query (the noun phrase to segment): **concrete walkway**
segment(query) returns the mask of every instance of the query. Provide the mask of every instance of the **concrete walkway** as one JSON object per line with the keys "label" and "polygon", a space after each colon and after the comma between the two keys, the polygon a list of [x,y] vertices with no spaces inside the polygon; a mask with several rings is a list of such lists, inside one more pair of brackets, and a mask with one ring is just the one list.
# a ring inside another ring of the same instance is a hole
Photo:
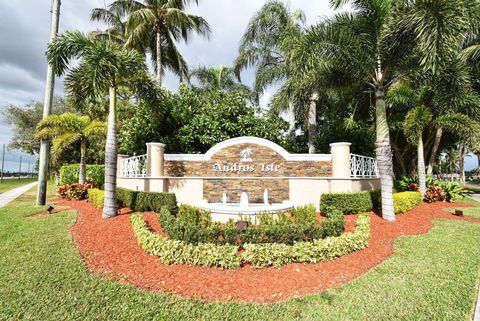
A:
{"label": "concrete walkway", "polygon": [[0,194],[0,208],[5,206],[6,205],[10,202],[17,198],[24,193],[32,188],[33,186],[37,185],[37,182],[33,182],[22,186],[12,189]]}

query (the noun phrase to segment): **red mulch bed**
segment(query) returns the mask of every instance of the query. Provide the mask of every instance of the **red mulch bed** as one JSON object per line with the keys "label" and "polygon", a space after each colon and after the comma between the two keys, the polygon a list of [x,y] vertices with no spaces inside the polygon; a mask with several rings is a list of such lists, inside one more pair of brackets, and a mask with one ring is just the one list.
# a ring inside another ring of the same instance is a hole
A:
{"label": "red mulch bed", "polygon": [[[130,210],[123,209],[117,217],[109,219],[101,219],[101,212],[85,201],[71,201],[59,200],[57,205],[67,205],[79,211],[76,223],[71,229],[76,244],[89,269],[100,274],[137,287],[154,291],[161,291],[195,298],[215,301],[270,302],[280,301],[289,298],[313,293],[340,286],[362,275],[386,259],[393,251],[392,243],[398,236],[424,234],[432,228],[432,218],[442,218],[476,222],[480,220],[468,217],[457,217],[442,210],[448,207],[468,207],[468,205],[443,203],[423,204],[408,213],[397,215],[397,223],[391,223],[381,219],[378,215],[371,213],[371,238],[369,247],[332,261],[316,264],[289,264],[280,269],[272,268],[255,269],[248,265],[235,270],[225,270],[199,266],[177,265],[164,265],[157,257],[147,254],[140,248],[132,231],[129,219]],[[161,228],[154,213],[144,213],[144,218],[154,230],[161,233]],[[356,216],[347,216],[347,230],[353,230]]]}

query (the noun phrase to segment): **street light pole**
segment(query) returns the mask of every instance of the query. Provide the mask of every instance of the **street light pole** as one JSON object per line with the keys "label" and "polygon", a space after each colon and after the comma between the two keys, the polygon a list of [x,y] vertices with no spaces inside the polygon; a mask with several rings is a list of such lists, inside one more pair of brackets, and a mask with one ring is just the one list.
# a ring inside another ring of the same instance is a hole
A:
{"label": "street light pole", "polygon": [[22,156],[20,156],[19,169],[19,174],[18,178],[20,181],[21,177],[22,163]]}
{"label": "street light pole", "polygon": [[5,152],[5,144],[3,144],[2,159],[1,174],[0,178],[0,182],[3,183],[4,169]]}
{"label": "street light pole", "polygon": [[[46,197],[48,174],[49,143],[48,140],[41,140],[40,153],[38,180],[38,187],[36,205],[45,205],[46,201]],[[43,120],[51,114],[52,105],[54,88],[54,76],[52,66],[48,64],[46,84],[44,105],[43,110]],[[60,9],[61,0],[52,0],[51,7],[51,19],[50,44],[58,33]]]}

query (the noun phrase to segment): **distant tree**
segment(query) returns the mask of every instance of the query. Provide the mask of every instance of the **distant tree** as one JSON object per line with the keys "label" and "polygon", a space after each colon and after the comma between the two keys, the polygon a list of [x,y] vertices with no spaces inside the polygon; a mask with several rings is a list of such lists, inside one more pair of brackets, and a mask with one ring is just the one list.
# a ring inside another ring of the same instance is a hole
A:
{"label": "distant tree", "polygon": [[251,89],[247,86],[241,83],[237,78],[233,69],[228,67],[221,66],[206,68],[208,67],[199,67],[192,70],[189,73],[190,78],[193,78],[197,80],[201,88],[210,89],[229,91],[236,90],[244,92],[247,94],[251,94]]}
{"label": "distant tree", "polygon": [[[121,47],[109,41],[93,40],[77,30],[60,35],[48,46],[47,53],[48,62],[53,66],[54,73],[59,76],[66,73],[65,86],[68,94],[77,107],[96,97],[105,96],[108,92],[109,102],[108,127],[105,150],[105,198],[103,212],[103,218],[117,216],[116,191],[117,144],[117,89],[124,86],[131,88],[138,98],[148,103],[157,104],[161,99],[162,93],[157,82],[149,75],[144,56],[134,50]],[[69,67],[69,63],[74,59],[78,59],[78,65],[74,67]]]}
{"label": "distant tree", "polygon": [[[29,154],[34,154],[39,152],[40,147],[40,143],[34,139],[37,124],[39,123],[43,116],[43,102],[37,101],[32,101],[22,106],[16,105],[8,105],[2,112],[2,118],[3,122],[13,127],[12,132],[13,134],[8,146],[11,149],[17,149],[25,152]],[[57,96],[53,99],[52,114],[61,114],[66,112],[73,111],[73,107],[63,97]]]}
{"label": "distant tree", "polygon": [[52,140],[52,151],[51,156],[54,162],[58,160],[62,153],[72,145],[78,142],[80,143],[80,158],[79,183],[85,183],[86,179],[87,149],[87,145],[90,139],[96,136],[105,136],[107,128],[107,123],[98,121],[91,121],[88,116],[82,116],[71,113],[67,113],[59,115],[51,115],[39,122],[37,126],[37,132],[35,137],[37,140],[44,139]]}

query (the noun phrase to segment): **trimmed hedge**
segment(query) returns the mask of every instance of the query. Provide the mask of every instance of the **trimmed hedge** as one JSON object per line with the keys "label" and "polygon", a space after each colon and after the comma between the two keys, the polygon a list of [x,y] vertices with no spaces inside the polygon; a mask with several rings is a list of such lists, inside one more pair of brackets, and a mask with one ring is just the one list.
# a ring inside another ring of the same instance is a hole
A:
{"label": "trimmed hedge", "polygon": [[345,214],[354,214],[364,212],[368,212],[372,210],[373,206],[372,197],[369,191],[361,191],[363,192],[343,193],[325,193],[321,195],[320,202],[320,209],[322,213],[327,212],[331,207],[335,208],[339,210]]}
{"label": "trimmed hedge", "polygon": [[[68,184],[73,184],[78,183],[79,177],[79,172],[80,164],[72,164],[70,165],[63,165],[60,169],[59,185]],[[98,186],[103,187],[104,183],[105,168],[104,165],[86,165],[86,180],[95,182]]]}
{"label": "trimmed hedge", "polygon": [[406,191],[408,192],[394,193],[393,197],[394,199],[394,210],[396,214],[399,213],[403,213],[408,211],[414,208],[419,205],[422,201],[422,195],[420,192],[416,192]]}
{"label": "trimmed hedge", "polygon": [[89,201],[94,205],[94,207],[98,209],[103,208],[104,202],[104,191],[99,189],[93,188],[94,189],[89,189],[88,192]]}
{"label": "trimmed hedge", "polygon": [[[336,237],[331,237],[311,242],[298,242],[292,245],[270,243],[266,244],[248,244],[244,246],[245,251],[240,254],[237,246],[229,245],[217,245],[210,243],[201,243],[194,245],[181,241],[164,238],[148,229],[147,225],[140,215],[132,215],[130,218],[134,233],[140,245],[146,252],[159,257],[166,264],[182,264],[216,266],[224,268],[238,268],[243,263],[250,263],[256,268],[271,266],[279,267],[289,263],[316,263],[330,260],[367,247],[370,236],[370,217],[366,214],[361,214],[357,219],[355,231],[346,233]],[[168,210],[164,209],[160,214]]]}
{"label": "trimmed hedge", "polygon": [[[290,245],[300,241],[312,241],[316,239],[321,239],[332,236],[338,236],[344,231],[345,225],[343,214],[337,210],[332,210],[328,218],[320,222],[315,218],[314,222],[306,218],[305,210],[300,216],[306,223],[295,223],[285,214],[279,213],[278,215],[285,218],[276,220],[260,218],[260,225],[249,225],[241,231],[232,221],[224,225],[211,221],[207,211],[208,217],[203,214],[201,210],[189,207],[185,210],[185,206],[182,205],[176,217],[166,210],[161,211],[159,219],[163,230],[171,239],[180,240],[190,244],[207,243],[212,243],[217,245],[232,244],[242,245],[248,243],[281,243]],[[273,217],[270,213],[269,217]]]}
{"label": "trimmed hedge", "polygon": [[176,213],[178,209],[177,206],[176,196],[174,193],[152,192],[135,191],[127,189],[121,188],[117,188],[117,202],[121,205],[129,208],[135,211],[153,211],[159,214],[161,210],[164,206],[172,213]]}

